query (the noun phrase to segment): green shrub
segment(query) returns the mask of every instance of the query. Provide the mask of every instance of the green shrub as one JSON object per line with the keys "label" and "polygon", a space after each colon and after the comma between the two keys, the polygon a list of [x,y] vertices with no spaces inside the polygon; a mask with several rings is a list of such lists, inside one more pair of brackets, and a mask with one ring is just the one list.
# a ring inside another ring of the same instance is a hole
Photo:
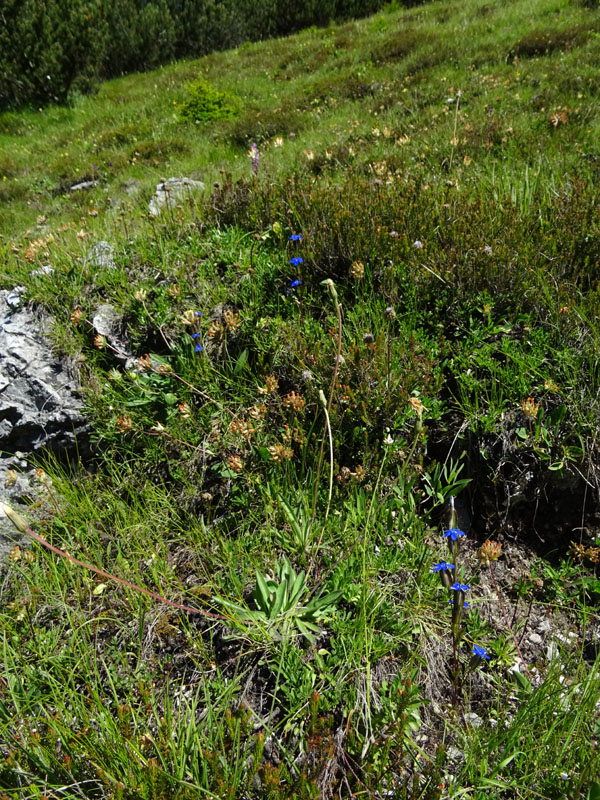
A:
{"label": "green shrub", "polygon": [[218,91],[205,81],[201,79],[188,85],[188,99],[183,105],[180,111],[181,116],[185,121],[204,122],[212,120],[231,119],[238,115],[240,108],[240,103],[239,99],[225,92]]}

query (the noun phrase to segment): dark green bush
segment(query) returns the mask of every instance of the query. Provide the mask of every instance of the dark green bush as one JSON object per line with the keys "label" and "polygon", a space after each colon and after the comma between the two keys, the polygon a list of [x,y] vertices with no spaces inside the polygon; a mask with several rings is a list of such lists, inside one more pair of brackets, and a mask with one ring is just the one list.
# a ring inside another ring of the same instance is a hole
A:
{"label": "dark green bush", "polygon": [[65,102],[73,93],[91,91],[98,81],[136,70],[147,70],[176,58],[196,57],[251,41],[289,34],[311,25],[326,25],[333,21],[368,15],[385,5],[384,0],[309,0],[301,4],[288,0],[161,0],[6,0],[2,0],[0,18],[0,110],[29,103]]}

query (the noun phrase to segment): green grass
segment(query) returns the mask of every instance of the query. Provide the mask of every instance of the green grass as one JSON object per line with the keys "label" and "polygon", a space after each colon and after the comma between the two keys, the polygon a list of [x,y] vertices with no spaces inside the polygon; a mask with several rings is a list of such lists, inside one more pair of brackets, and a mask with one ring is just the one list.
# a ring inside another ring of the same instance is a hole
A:
{"label": "green grass", "polygon": [[[371,18],[221,53],[108,83],[71,106],[0,114],[0,251],[3,286],[25,285],[28,299],[54,315],[54,347],[78,361],[86,406],[94,425],[95,456],[88,464],[42,463],[54,487],[37,511],[36,529],[60,550],[198,613],[176,608],[58,557],[39,544],[12,553],[2,580],[0,712],[0,798],[377,798],[598,798],[600,721],[598,678],[598,449],[600,208],[597,73],[600,27],[597,7],[545,0],[501,4],[470,1],[389,9]],[[239,115],[195,125],[181,118],[190,82],[200,79],[241,101]],[[146,204],[158,180],[186,174],[207,186],[153,220]],[[127,371],[111,343],[95,340],[91,319],[99,305],[110,303],[123,318],[124,343],[139,365]],[[470,584],[469,610],[453,632],[447,595],[431,565],[453,557],[457,581]],[[450,496],[458,496],[458,527],[470,527],[458,554],[450,554],[444,537]],[[90,267],[86,254],[99,239],[114,244],[116,268]],[[503,543],[503,555],[491,571],[476,556],[486,538]],[[90,191],[69,193],[65,189],[84,178],[99,181]],[[470,662],[475,644],[485,646],[491,661]],[[254,141],[261,150],[257,176],[247,152]],[[529,667],[515,675],[520,651]]]}

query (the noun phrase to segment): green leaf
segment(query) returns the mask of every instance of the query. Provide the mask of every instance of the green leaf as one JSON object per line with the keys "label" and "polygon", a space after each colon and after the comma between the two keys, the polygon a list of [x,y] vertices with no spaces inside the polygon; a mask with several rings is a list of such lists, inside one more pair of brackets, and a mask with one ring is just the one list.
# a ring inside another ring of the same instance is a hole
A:
{"label": "green leaf", "polygon": [[268,619],[273,620],[279,615],[282,608],[286,592],[286,587],[285,583],[281,583],[278,587],[276,591],[274,596],[273,603],[268,611]]}
{"label": "green leaf", "polygon": [[524,691],[528,693],[532,693],[532,687],[530,681],[522,673],[515,669],[510,671],[510,673],[515,680]]}
{"label": "green leaf", "polygon": [[265,613],[269,613],[270,601],[270,595],[271,593],[265,580],[261,573],[257,569],[256,574],[256,599],[260,607]]}
{"label": "green leaf", "polygon": [[528,434],[526,429],[523,427],[519,427],[521,428],[516,429],[515,433],[520,439],[525,440],[528,438]]}
{"label": "green leaf", "polygon": [[600,800],[600,783],[592,782],[588,792],[588,796],[587,800]]}
{"label": "green leaf", "polygon": [[245,349],[240,355],[237,360],[234,369],[234,375],[239,375],[245,368],[248,361],[249,353],[248,349]]}

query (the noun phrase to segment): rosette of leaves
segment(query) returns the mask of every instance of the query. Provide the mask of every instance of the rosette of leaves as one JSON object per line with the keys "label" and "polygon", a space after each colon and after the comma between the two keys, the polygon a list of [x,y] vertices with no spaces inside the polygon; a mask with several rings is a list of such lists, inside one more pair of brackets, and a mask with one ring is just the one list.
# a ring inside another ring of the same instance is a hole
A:
{"label": "rosette of leaves", "polygon": [[321,624],[331,617],[337,609],[336,602],[343,593],[338,590],[327,593],[319,593],[311,598],[304,570],[297,574],[286,557],[278,569],[276,578],[271,578],[256,570],[256,583],[251,596],[251,602],[254,608],[246,607],[221,598],[220,602],[231,612],[231,622],[251,634],[253,627],[259,637],[264,633],[271,641],[280,641],[294,635],[302,635],[312,644],[321,631]]}

